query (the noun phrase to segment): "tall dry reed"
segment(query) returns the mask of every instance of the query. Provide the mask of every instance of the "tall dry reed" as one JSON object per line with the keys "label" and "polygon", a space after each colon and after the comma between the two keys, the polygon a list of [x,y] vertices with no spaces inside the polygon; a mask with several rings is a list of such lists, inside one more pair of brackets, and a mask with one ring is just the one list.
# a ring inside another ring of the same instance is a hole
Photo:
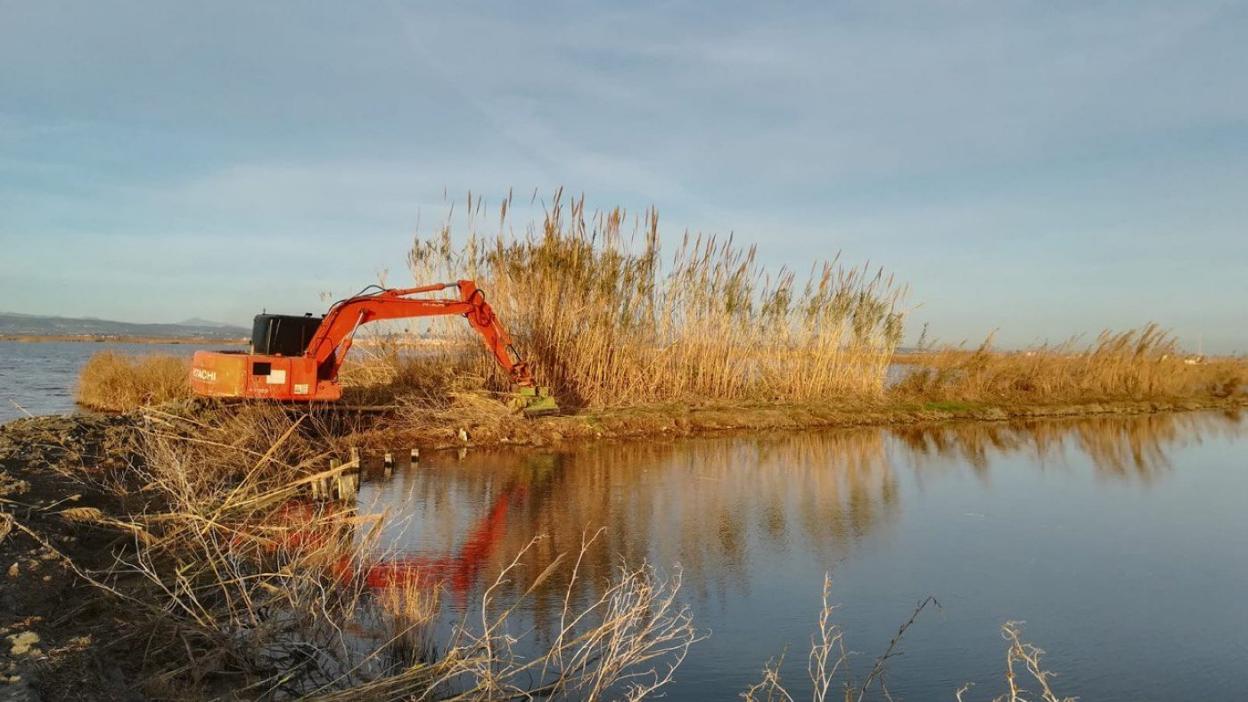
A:
{"label": "tall dry reed", "polygon": [[[759,261],[755,247],[741,247],[730,238],[686,234],[668,259],[661,252],[658,211],[648,210],[630,223],[622,209],[587,214],[583,199],[566,202],[558,192],[540,222],[531,222],[517,235],[509,225],[510,197],[501,203],[497,230],[486,234],[477,224],[483,205],[470,197],[467,229],[459,240],[449,222],[430,238],[415,240],[408,264],[417,281],[445,281],[467,277],[476,279],[532,364],[541,383],[552,386],[564,404],[601,407],[674,401],[801,402],[840,396],[874,396],[882,391],[885,370],[902,333],[901,287],[880,270],[842,265],[837,256],[815,263],[806,277],[784,268],[770,273]],[[460,320],[450,320],[438,333],[460,338],[469,334]]]}
{"label": "tall dry reed", "polygon": [[89,408],[108,411],[127,411],[141,407],[185,398],[191,396],[188,379],[189,365],[184,359],[166,355],[153,355],[133,357],[110,351],[103,351],[93,355],[80,371],[76,394],[76,402]]}
{"label": "tall dry reed", "polygon": [[908,358],[913,370],[891,390],[898,397],[930,401],[1047,402],[1095,402],[1105,400],[1143,400],[1233,396],[1248,384],[1248,365],[1239,359],[1206,359],[1185,355],[1172,336],[1153,323],[1140,328],[1121,332],[1104,331],[1091,344],[1082,344],[1076,339],[1011,353],[994,350],[991,336],[973,350],[950,348],[921,353]]}

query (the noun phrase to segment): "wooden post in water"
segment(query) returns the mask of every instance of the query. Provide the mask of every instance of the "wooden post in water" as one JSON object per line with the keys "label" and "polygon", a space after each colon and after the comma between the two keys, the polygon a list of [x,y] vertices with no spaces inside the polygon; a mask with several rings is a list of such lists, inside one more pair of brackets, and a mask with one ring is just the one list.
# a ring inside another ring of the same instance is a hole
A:
{"label": "wooden post in water", "polygon": [[359,476],[359,472],[346,472],[344,471],[336,476],[337,490],[337,499],[340,501],[348,501],[354,499],[358,492]]}

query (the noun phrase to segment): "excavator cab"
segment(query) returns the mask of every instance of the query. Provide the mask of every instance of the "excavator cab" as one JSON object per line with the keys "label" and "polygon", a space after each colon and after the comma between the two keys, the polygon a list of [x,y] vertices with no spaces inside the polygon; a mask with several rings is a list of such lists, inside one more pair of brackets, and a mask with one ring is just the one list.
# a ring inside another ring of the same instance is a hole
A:
{"label": "excavator cab", "polygon": [[258,354],[293,356],[303,355],[324,318],[314,317],[309,313],[302,316],[269,314],[263,313],[254,317],[251,345],[251,353]]}

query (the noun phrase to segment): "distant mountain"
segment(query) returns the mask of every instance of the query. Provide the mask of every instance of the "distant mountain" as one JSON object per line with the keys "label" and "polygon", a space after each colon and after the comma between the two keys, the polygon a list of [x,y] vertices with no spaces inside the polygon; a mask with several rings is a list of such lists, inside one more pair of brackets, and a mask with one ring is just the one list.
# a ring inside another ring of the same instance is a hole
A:
{"label": "distant mountain", "polygon": [[237,326],[225,323],[195,317],[175,323],[179,326],[184,326],[210,328],[233,329],[240,329]]}
{"label": "distant mountain", "polygon": [[180,338],[237,339],[250,336],[250,330],[237,326],[193,318],[180,323],[162,324],[135,323],[87,318],[73,318],[0,312],[0,335],[73,336]]}

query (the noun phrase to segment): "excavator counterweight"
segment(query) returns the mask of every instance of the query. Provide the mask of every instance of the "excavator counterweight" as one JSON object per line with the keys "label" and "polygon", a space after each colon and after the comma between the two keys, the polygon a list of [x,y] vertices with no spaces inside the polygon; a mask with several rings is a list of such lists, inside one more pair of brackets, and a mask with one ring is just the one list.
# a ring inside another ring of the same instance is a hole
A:
{"label": "excavator counterweight", "polygon": [[[283,401],[336,401],[343,395],[337,376],[357,330],[363,324],[379,320],[435,316],[462,315],[480,336],[484,344],[518,389],[512,404],[530,414],[550,413],[559,409],[547,390],[536,385],[528,366],[513,346],[512,340],[473,281],[462,281],[404,289],[381,289],[374,293],[358,295],[335,303],[323,317],[260,314],[255,319],[250,353],[201,351],[194,354],[190,376],[193,393],[203,397],[265,399]],[[455,298],[411,297],[419,294],[439,291],[454,287],[459,295]]]}

